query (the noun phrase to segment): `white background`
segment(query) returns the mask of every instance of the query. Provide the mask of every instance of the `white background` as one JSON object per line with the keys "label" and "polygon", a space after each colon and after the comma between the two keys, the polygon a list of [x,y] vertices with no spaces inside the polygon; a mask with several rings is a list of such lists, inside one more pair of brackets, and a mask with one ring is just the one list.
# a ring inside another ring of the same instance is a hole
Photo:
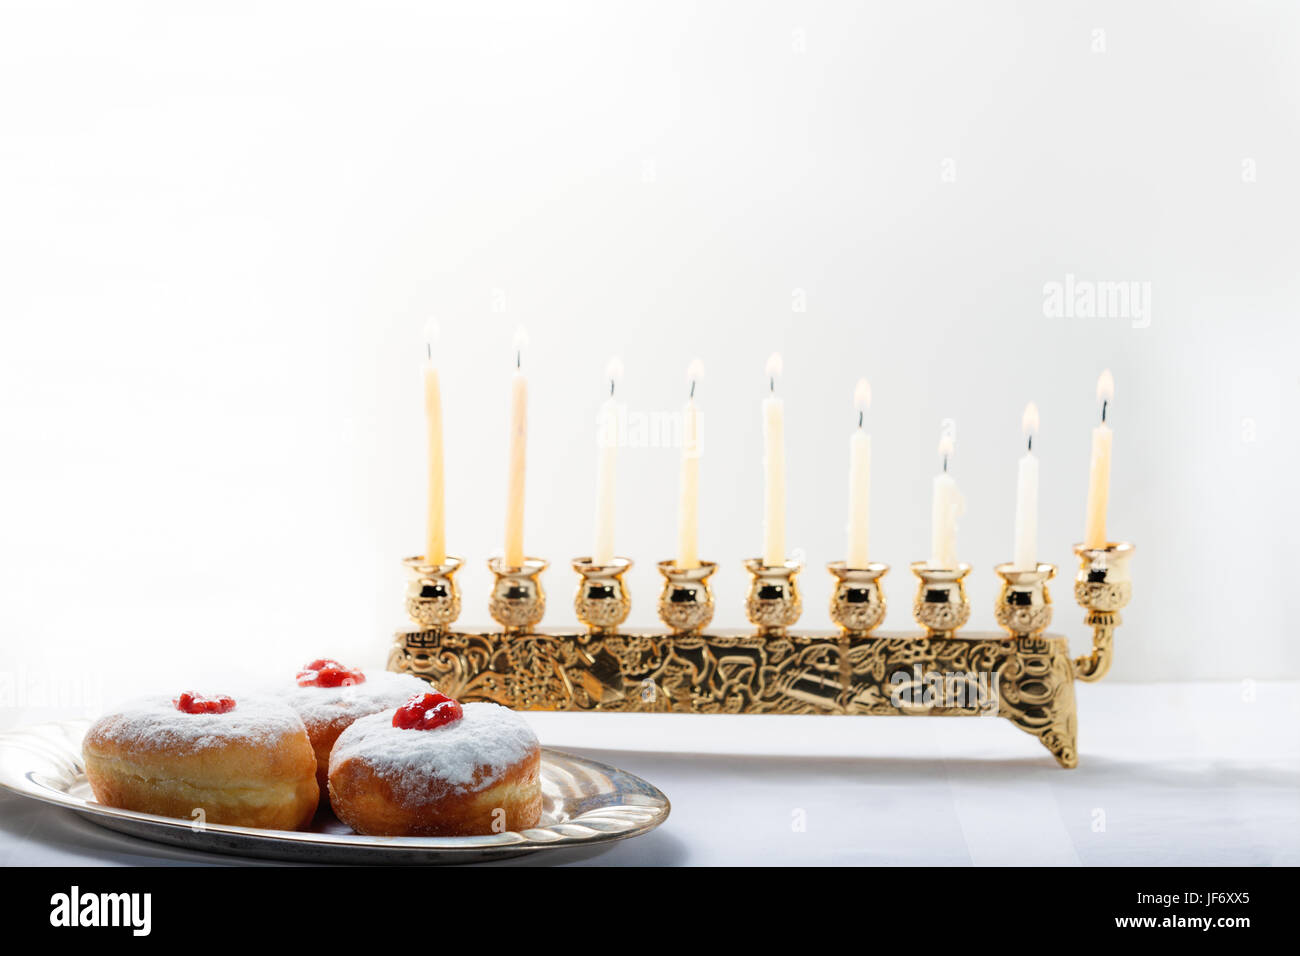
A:
{"label": "white background", "polygon": [[[1300,291],[1298,10],[1290,4],[659,3],[634,4],[0,3],[0,670],[6,679],[6,724],[69,695],[93,709],[120,686],[291,667],[322,652],[377,663],[401,617],[402,557],[422,549],[424,457],[419,369],[425,316],[441,319],[451,551],[466,556],[464,623],[486,623],[487,556],[501,547],[511,335],[526,324],[532,394],[526,548],[551,560],[549,625],[572,622],[570,558],[591,550],[596,416],[607,358],[622,355],[629,413],[673,414],[684,400],[686,363],[703,359],[702,555],[718,562],[719,624],[742,625],[743,559],[760,551],[762,363],[774,349],[785,355],[791,545],[807,555],[805,625],[826,628],[827,561],[843,557],[852,387],[864,375],[874,386],[872,556],[890,563],[888,629],[910,628],[911,561],[925,557],[939,421],[957,420],[956,474],[967,498],[958,551],[972,565],[973,627],[992,627],[993,564],[1010,559],[1021,407],[1034,398],[1043,413],[1041,557],[1061,566],[1056,625],[1083,650],[1082,613],[1070,601],[1071,543],[1081,538],[1095,377],[1108,366],[1117,380],[1111,534],[1136,543],[1135,595],[1119,637],[1114,680],[1300,677],[1291,611]],[[655,624],[656,562],[673,554],[678,449],[627,447],[620,456],[618,551],[635,559],[633,624]],[[1151,320],[1046,318],[1043,288],[1066,278],[1150,282]]]}

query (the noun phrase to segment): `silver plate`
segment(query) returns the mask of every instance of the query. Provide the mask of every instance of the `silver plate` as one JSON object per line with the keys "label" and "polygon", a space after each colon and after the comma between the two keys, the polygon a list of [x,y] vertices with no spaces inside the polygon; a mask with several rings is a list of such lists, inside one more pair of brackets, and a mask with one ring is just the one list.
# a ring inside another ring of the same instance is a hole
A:
{"label": "silver plate", "polygon": [[471,837],[374,837],[357,835],[327,812],[321,813],[309,831],[293,832],[208,824],[200,828],[187,821],[104,806],[94,802],[82,765],[81,742],[90,721],[79,720],[45,724],[0,734],[0,786],[20,794],[73,810],[102,827],[158,842],[205,851],[290,861],[353,864],[402,863],[459,863],[499,859],[547,849],[585,847],[636,836],[655,828],[667,818],[671,807],[664,793],[636,776],[592,760],[543,748],[541,767],[543,808],[540,826],[523,831]]}

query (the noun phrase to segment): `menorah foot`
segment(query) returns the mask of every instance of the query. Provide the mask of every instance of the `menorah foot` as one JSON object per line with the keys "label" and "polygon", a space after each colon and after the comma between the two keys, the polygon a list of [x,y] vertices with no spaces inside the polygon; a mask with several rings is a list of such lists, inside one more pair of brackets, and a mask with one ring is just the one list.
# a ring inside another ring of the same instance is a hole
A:
{"label": "menorah foot", "polygon": [[1074,691],[1074,664],[1069,655],[1068,643],[1063,637],[1023,637],[1017,640],[1017,652],[1001,676],[999,713],[1022,730],[1036,737],[1053,755],[1062,767],[1073,768],[1078,764],[1076,701]]}
{"label": "menorah foot", "polygon": [[1066,734],[1053,731],[1047,732],[1035,733],[1039,740],[1052,754],[1060,766],[1067,769],[1075,768],[1078,764],[1077,735],[1072,731]]}

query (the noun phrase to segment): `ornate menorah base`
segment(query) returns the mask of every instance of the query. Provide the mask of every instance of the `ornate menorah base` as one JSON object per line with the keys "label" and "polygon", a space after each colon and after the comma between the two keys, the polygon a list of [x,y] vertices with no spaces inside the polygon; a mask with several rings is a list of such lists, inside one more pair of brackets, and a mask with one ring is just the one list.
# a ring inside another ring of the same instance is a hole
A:
{"label": "ornate menorah base", "polygon": [[736,631],[681,636],[659,631],[600,633],[552,631],[518,634],[430,629],[400,632],[389,655],[388,669],[420,675],[444,693],[464,701],[490,701],[521,710],[634,712],[938,716],[1001,716],[1040,740],[1064,768],[1077,766],[1075,666],[1063,636],[873,634],[856,636],[833,633],[760,634]]}

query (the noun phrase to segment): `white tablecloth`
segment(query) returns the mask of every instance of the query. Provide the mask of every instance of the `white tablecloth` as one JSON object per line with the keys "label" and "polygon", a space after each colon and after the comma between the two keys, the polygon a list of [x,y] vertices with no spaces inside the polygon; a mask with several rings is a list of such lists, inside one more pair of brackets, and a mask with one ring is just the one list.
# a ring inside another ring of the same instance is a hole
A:
{"label": "white tablecloth", "polygon": [[[529,714],[545,745],[590,756],[640,775],[666,792],[674,805],[669,821],[652,833],[596,851],[549,851],[503,865],[551,862],[621,865],[773,864],[960,865],[1300,864],[1300,682],[1250,684],[1104,684],[1078,687],[1080,764],[1075,770],[1062,770],[1038,742],[1001,719]],[[233,858],[185,852],[108,832],[66,811],[0,793],[0,864],[116,865],[150,863],[229,863]]]}

